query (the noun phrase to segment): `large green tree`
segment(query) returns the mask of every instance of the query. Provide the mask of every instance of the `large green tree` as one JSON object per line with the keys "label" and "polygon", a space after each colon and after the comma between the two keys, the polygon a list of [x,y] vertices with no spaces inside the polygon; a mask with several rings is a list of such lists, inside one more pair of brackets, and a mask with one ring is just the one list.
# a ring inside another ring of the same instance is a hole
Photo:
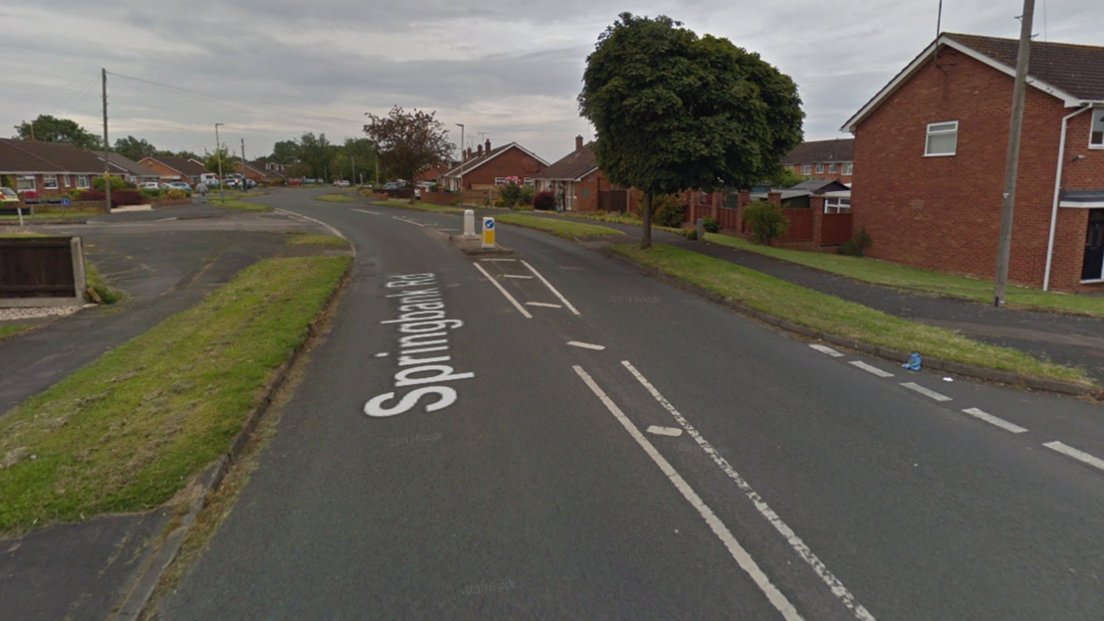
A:
{"label": "large green tree", "polygon": [[300,160],[300,146],[296,140],[292,139],[291,140],[279,141],[274,144],[272,154],[268,160],[287,165],[292,165]]}
{"label": "large green tree", "polygon": [[[364,130],[376,147],[380,163],[395,175],[412,183],[418,172],[427,167],[447,161],[455,146],[448,141],[448,132],[442,123],[435,118],[435,113],[416,110],[408,113],[396,105],[385,117],[369,113],[369,123],[364,126]],[[415,201],[412,194],[411,202]]]}
{"label": "large green tree", "polygon": [[306,164],[310,171],[310,176],[319,179],[327,179],[331,176],[329,168],[336,149],[329,141],[324,132],[316,136],[312,131],[302,135],[299,140],[299,160]]}
{"label": "large green tree", "polygon": [[51,115],[40,115],[31,122],[24,121],[15,127],[18,137],[25,140],[34,140],[46,142],[56,142],[70,144],[77,148],[94,150],[102,148],[102,140],[96,135],[86,130],[76,122],[70,119],[57,118]]}
{"label": "large green tree", "polygon": [[137,162],[149,156],[155,155],[158,151],[155,146],[144,139],[140,139],[131,135],[115,140],[114,150],[118,153],[136,162]]}
{"label": "large green tree", "polygon": [[215,153],[206,152],[202,160],[204,166],[209,170],[217,173],[220,169],[220,159],[221,161],[221,171],[224,176],[236,172],[234,165],[241,159],[230,153],[227,147],[223,145]]}
{"label": "large green tree", "polygon": [[644,192],[643,249],[651,246],[652,203],[655,196],[687,189],[711,190],[723,186],[746,187],[778,173],[782,156],[801,142],[803,113],[794,81],[760,58],[725,39],[707,35],[700,37],[667,16],[651,18],[624,13],[600,35],[594,51],[587,58],[583,89],[579,97],[580,113],[594,125],[597,139],[595,149],[598,164],[613,183],[638,188]]}

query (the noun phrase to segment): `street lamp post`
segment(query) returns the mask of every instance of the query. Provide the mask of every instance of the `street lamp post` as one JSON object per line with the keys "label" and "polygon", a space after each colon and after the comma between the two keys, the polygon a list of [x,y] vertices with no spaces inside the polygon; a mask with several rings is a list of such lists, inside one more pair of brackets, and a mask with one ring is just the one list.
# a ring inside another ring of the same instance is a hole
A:
{"label": "street lamp post", "polygon": [[219,137],[219,127],[225,125],[224,123],[215,123],[216,139],[216,155],[218,163],[219,184],[220,192],[220,200],[224,205],[225,201],[224,183],[221,158],[221,143]]}
{"label": "street lamp post", "polygon": [[459,204],[463,207],[463,194],[464,188],[463,184],[464,160],[464,132],[465,128],[464,124],[457,123],[456,125],[461,128],[461,151],[460,153],[461,157],[460,161],[459,184],[460,197]]}

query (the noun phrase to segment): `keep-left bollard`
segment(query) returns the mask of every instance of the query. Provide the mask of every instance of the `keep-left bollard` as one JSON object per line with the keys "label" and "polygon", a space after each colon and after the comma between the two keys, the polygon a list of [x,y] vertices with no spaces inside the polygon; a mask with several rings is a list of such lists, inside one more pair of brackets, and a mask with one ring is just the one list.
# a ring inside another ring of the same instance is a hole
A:
{"label": "keep-left bollard", "polygon": [[496,241],[495,220],[491,217],[484,217],[483,222],[482,249],[494,249],[496,246]]}
{"label": "keep-left bollard", "polygon": [[475,231],[475,221],[474,210],[468,209],[464,211],[463,228],[463,236],[466,238],[476,237],[477,235]]}

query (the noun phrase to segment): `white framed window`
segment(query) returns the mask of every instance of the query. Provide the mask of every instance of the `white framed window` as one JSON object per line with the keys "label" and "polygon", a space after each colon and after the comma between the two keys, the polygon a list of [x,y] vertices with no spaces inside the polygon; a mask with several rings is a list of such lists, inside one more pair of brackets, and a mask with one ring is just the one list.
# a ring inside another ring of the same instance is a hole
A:
{"label": "white framed window", "polygon": [[505,182],[506,177],[496,177],[495,180],[495,185],[503,185],[507,182]]}
{"label": "white framed window", "polygon": [[812,174],[812,165],[810,164],[804,164],[803,166],[802,164],[802,169],[801,174],[805,175],[809,175]]}
{"label": "white framed window", "polygon": [[832,174],[836,174],[838,169],[838,165],[835,163],[830,163],[829,166],[828,172]]}
{"label": "white framed window", "polygon": [[851,213],[851,198],[837,198],[829,197],[825,199],[824,214],[842,214]]}
{"label": "white framed window", "polygon": [[842,174],[848,176],[853,174],[853,162],[847,162],[842,165]]}
{"label": "white framed window", "polygon": [[58,175],[43,175],[44,187],[45,190],[55,190],[59,189],[58,180]]}
{"label": "white framed window", "polygon": [[817,163],[816,166],[816,174],[820,174],[824,173],[824,164],[822,163]]}
{"label": "white framed window", "polygon": [[17,178],[16,183],[17,187],[16,188],[17,192],[32,191],[36,191],[37,188],[34,176],[23,176]]}
{"label": "white framed window", "polygon": [[1093,109],[1092,116],[1090,140],[1090,148],[1104,148],[1104,109]]}
{"label": "white framed window", "polygon": [[76,184],[77,189],[89,189],[90,185],[89,176],[85,175],[78,175],[76,179]]}
{"label": "white framed window", "polygon": [[958,121],[928,123],[924,157],[945,156],[952,156],[956,154],[957,145]]}
{"label": "white framed window", "polygon": [[66,188],[72,187],[72,180],[71,175],[66,174],[68,175],[65,175],[63,181]]}
{"label": "white framed window", "polygon": [[535,181],[531,178],[525,178],[524,181],[524,185],[527,186],[533,186]]}

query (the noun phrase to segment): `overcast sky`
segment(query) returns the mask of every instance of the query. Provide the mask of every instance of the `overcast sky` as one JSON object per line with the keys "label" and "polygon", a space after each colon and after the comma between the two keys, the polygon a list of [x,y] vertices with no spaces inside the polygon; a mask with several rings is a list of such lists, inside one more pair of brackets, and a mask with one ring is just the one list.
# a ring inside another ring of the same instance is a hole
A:
{"label": "overcast sky", "polygon": [[[721,36],[755,52],[796,80],[804,102],[806,139],[834,138],[843,122],[934,38],[938,0],[678,0],[237,0],[231,3],[211,0],[5,0],[0,8],[4,52],[0,56],[0,137],[14,134],[13,125],[43,113],[73,118],[92,131],[101,132],[99,68],[108,69],[112,142],[127,133],[148,139],[161,149],[214,149],[214,122],[226,123],[221,138],[237,149],[244,137],[249,158],[268,153],[273,143],[308,131],[325,132],[332,141],[360,135],[365,112],[385,113],[393,104],[436,111],[459,143],[458,123],[466,124],[469,141],[483,132],[495,145],[515,140],[551,162],[572,150],[576,133],[592,138],[590,125],[578,115],[576,100],[586,59],[600,32],[622,12],[673,17],[697,32]],[[1104,4],[1098,0],[1065,0],[1052,7],[1038,0],[1035,31],[1051,40],[1104,46]],[[1017,38],[1022,0],[944,0],[943,30]],[[135,77],[226,100],[201,98],[121,77]]]}

